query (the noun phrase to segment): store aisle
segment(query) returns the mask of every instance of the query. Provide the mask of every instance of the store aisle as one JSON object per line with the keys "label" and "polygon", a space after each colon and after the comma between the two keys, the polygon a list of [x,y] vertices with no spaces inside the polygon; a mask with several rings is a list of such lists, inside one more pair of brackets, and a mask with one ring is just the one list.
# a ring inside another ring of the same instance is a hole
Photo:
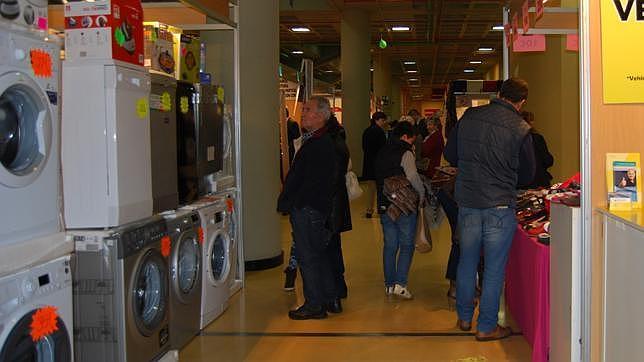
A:
{"label": "store aisle", "polygon": [[[246,273],[246,287],[231,300],[228,310],[181,351],[181,362],[204,361],[342,361],[365,360],[398,361],[404,360],[431,361],[529,361],[531,352],[528,344],[520,334],[502,341],[482,343],[475,341],[473,335],[457,330],[455,312],[449,310],[445,294],[448,286],[444,273],[450,246],[447,221],[434,234],[434,250],[429,254],[415,254],[410,276],[409,287],[415,298],[410,301],[391,300],[384,296],[382,277],[382,234],[378,218],[366,219],[362,213],[364,201],[360,198],[352,204],[354,230],[343,235],[343,247],[349,296],[343,302],[344,312],[338,315],[330,315],[326,320],[293,321],[288,318],[287,311],[302,303],[301,279],[298,274],[295,293],[282,291],[284,278],[283,267],[265,271]],[[290,242],[290,228],[287,217],[282,217],[282,248],[288,253]]]}

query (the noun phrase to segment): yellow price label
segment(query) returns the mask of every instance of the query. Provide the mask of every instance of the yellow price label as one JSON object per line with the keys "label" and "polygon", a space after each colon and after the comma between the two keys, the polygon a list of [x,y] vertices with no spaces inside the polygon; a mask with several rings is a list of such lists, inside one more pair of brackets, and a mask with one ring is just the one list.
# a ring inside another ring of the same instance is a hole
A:
{"label": "yellow price label", "polygon": [[222,103],[224,102],[224,88],[222,87],[218,87],[217,92],[217,97],[219,102]]}
{"label": "yellow price label", "polygon": [[180,98],[180,110],[182,114],[184,114],[188,113],[189,109],[189,104],[188,97],[186,96],[184,96]]}
{"label": "yellow price label", "polygon": [[146,118],[148,116],[149,108],[149,103],[147,98],[141,98],[137,100],[136,105],[136,112],[138,117],[142,119]]}
{"label": "yellow price label", "polygon": [[161,96],[161,106],[162,110],[168,112],[172,110],[172,100],[170,95],[168,92],[164,92]]}

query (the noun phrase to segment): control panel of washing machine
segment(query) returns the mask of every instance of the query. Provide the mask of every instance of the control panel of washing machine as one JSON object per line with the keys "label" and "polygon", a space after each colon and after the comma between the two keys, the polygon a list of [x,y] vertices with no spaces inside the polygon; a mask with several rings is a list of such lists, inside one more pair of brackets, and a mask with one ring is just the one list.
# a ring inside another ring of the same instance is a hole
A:
{"label": "control panel of washing machine", "polygon": [[34,299],[40,299],[44,296],[52,294],[61,290],[66,287],[71,287],[72,279],[70,267],[70,258],[67,256],[37,267],[5,277],[0,280],[0,320],[6,315],[22,305],[30,302]]}
{"label": "control panel of washing machine", "polygon": [[5,32],[0,30],[0,48],[3,49],[0,56],[0,64],[8,65],[26,70],[28,74],[35,74],[38,79],[46,79],[51,78],[59,71],[60,57],[60,46],[52,39],[43,37],[42,39],[35,38],[30,38],[18,33]]}
{"label": "control panel of washing machine", "polygon": [[122,253],[119,253],[119,258],[123,258],[129,256],[150,244],[158,243],[167,233],[167,228],[165,223],[162,219],[161,220],[138,227],[123,231],[120,237],[122,245]]}

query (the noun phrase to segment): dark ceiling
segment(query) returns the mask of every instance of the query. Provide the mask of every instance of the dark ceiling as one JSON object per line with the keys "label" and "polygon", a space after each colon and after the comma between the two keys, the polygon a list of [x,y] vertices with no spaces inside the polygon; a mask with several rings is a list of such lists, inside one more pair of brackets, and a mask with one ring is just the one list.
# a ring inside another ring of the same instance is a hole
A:
{"label": "dark ceiling", "polygon": [[[400,77],[402,85],[409,85],[408,78],[420,78],[420,84],[430,96],[432,88],[440,88],[453,79],[482,79],[489,70],[501,61],[503,31],[493,31],[492,26],[502,24],[503,0],[282,0],[280,18],[281,62],[297,69],[302,57],[313,58],[316,66],[316,78],[339,85],[340,77],[340,21],[343,8],[358,7],[370,12],[372,50],[372,56],[391,60],[392,77]],[[410,75],[405,72],[403,60],[415,60],[419,73]],[[397,32],[391,31],[391,26],[404,24],[411,27],[411,31]],[[290,30],[292,26],[306,26],[312,30],[308,33],[296,33]],[[376,46],[381,37],[387,41],[388,47],[383,50]],[[491,47],[495,51],[483,53],[478,52],[479,47]],[[292,50],[303,50],[304,55],[293,55]],[[475,73],[464,73],[464,69],[473,69]],[[318,9],[311,9],[312,3],[317,3]],[[470,64],[469,61],[481,61],[481,64]]]}

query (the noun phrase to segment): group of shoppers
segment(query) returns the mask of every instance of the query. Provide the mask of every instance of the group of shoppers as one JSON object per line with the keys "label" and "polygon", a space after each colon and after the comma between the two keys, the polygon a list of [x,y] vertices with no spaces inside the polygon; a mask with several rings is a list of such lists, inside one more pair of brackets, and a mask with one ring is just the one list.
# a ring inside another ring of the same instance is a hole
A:
{"label": "group of shoppers", "polygon": [[[380,111],[373,114],[370,127],[363,134],[362,142],[364,151],[363,178],[371,183],[370,190],[376,197],[368,193],[367,218],[379,214],[384,236],[383,256],[384,290],[386,295],[411,300],[412,294],[408,287],[408,276],[413,255],[418,209],[426,205],[428,192],[435,194],[446,213],[452,230],[452,247],[446,275],[452,282],[447,295],[456,299],[457,325],[463,331],[471,330],[475,304],[480,299],[476,339],[481,341],[505,338],[511,334],[511,329],[497,325],[500,295],[504,281],[507,258],[516,227],[516,189],[520,186],[547,186],[552,178],[546,171],[554,163],[542,137],[534,131],[530,114],[520,112],[528,97],[528,84],[521,79],[511,78],[503,83],[497,98],[487,105],[468,109],[451,132],[445,147],[439,118],[421,120],[417,111],[412,111],[398,122],[388,135],[383,128],[387,116]],[[342,311],[340,301],[347,293],[343,275],[344,267],[341,250],[340,233],[352,229],[345,179],[349,158],[343,129],[332,117],[327,99],[314,97],[303,107],[302,126],[305,130],[301,149],[296,153],[278,202],[278,210],[290,214],[296,257],[303,279],[305,304],[288,314],[293,319],[325,318],[328,312],[337,313]],[[420,175],[433,178],[442,156],[458,171],[452,188],[448,183],[437,189],[426,189]],[[477,273],[481,268],[481,260],[485,260],[478,292]],[[372,207],[377,201],[377,211]]]}

